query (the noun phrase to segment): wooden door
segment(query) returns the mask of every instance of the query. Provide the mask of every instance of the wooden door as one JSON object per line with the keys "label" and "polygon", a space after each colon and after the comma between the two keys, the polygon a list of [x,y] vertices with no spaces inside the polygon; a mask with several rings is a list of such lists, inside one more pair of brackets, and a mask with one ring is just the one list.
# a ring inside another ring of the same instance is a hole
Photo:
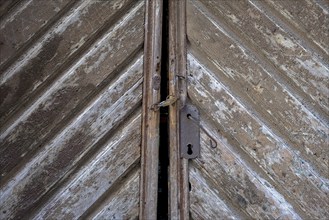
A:
{"label": "wooden door", "polygon": [[[232,1],[220,0],[187,0],[187,26],[188,100],[199,109],[201,117],[201,157],[189,161],[189,179],[191,187],[189,195],[191,219],[329,219],[328,173],[329,95],[329,71],[328,2],[324,1],[289,0],[281,1],[236,0]],[[211,138],[216,139],[217,147],[212,149]]]}
{"label": "wooden door", "polygon": [[[141,168],[142,124],[142,98],[152,94],[143,91],[144,68],[151,72],[155,67],[155,61],[151,60],[149,42],[156,41],[151,49],[159,50],[158,38],[151,39],[144,45],[145,16],[153,16],[158,24],[161,17],[156,10],[160,6],[159,1],[127,0],[104,1],[100,0],[74,1],[64,0],[56,1],[26,0],[1,2],[1,35],[0,116],[1,129],[0,144],[1,189],[0,194],[0,219],[135,219],[139,217],[141,195],[156,203],[157,186],[152,186],[152,181],[157,180],[157,155],[153,153],[151,172],[151,184],[147,190],[151,195],[140,194],[141,174],[145,175],[143,185],[150,177]],[[152,101],[158,101],[156,93]],[[152,146],[157,149],[156,140]],[[144,66],[144,56],[148,57]],[[154,211],[151,206],[149,212]]]}
{"label": "wooden door", "polygon": [[[36,0],[4,1],[0,6],[0,219],[156,219],[158,202],[159,111],[155,109],[160,101],[160,82],[167,79],[169,118],[167,123],[169,140],[168,194],[168,219],[329,219],[329,169],[329,116],[329,70],[328,3],[322,0],[168,0],[168,12],[163,6],[167,1],[155,0],[92,0],[80,1],[58,0],[44,1]],[[182,158],[180,142],[180,111],[187,104],[195,106],[200,111],[200,156],[194,160]],[[168,34],[163,32],[163,22],[168,22]],[[168,73],[160,73],[163,65],[168,65]],[[161,53],[165,47],[169,53]]]}

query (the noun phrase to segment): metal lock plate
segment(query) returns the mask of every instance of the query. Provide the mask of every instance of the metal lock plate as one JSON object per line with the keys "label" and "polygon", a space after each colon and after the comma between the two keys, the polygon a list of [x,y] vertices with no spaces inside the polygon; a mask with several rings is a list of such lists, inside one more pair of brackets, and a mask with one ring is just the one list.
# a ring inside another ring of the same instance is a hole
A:
{"label": "metal lock plate", "polygon": [[200,126],[199,128],[200,115],[198,110],[195,106],[187,104],[181,109],[180,114],[180,143],[181,157],[188,159],[192,159],[198,157],[200,154]]}

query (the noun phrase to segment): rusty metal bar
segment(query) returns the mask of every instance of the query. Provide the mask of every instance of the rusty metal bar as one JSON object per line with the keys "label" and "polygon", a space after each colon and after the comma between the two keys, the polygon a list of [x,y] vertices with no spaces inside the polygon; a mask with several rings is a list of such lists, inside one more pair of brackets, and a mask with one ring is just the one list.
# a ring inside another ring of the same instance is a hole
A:
{"label": "rusty metal bar", "polygon": [[141,164],[140,200],[140,210],[139,219],[156,219],[157,215],[158,172],[159,140],[159,111],[153,111],[151,108],[154,103],[159,103],[160,99],[160,67],[162,32],[162,15],[163,11],[162,6],[162,0],[145,0],[145,33],[144,56],[144,73],[143,96],[143,108],[142,131]]}
{"label": "rusty metal bar", "polygon": [[179,109],[185,106],[187,93],[186,86],[186,5],[186,0],[169,0],[169,94],[179,98],[179,102],[175,103],[169,107],[169,136],[170,140],[169,157],[170,161],[169,174],[169,213],[168,215],[170,219],[189,219],[189,206],[188,197],[189,193],[188,180],[188,160],[180,157],[179,136]]}

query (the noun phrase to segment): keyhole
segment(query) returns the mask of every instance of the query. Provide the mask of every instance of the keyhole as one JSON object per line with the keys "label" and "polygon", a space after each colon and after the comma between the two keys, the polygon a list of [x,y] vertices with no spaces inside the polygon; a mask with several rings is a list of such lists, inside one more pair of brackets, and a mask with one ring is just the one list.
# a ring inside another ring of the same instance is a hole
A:
{"label": "keyhole", "polygon": [[193,150],[192,149],[193,145],[192,144],[188,144],[187,147],[188,148],[187,153],[188,155],[192,155],[193,154]]}

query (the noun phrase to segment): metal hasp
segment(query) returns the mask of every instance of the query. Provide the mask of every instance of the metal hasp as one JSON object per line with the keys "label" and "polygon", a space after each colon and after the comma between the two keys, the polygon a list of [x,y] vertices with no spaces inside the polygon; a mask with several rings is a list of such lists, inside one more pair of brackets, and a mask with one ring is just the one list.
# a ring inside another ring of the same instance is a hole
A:
{"label": "metal hasp", "polygon": [[[198,109],[192,105],[188,104],[181,109],[180,114],[180,141],[181,157],[188,159],[193,159],[199,156],[200,154],[200,125],[199,127],[200,115]],[[194,120],[194,121],[190,120],[191,116]],[[193,122],[197,120],[198,123]]]}

